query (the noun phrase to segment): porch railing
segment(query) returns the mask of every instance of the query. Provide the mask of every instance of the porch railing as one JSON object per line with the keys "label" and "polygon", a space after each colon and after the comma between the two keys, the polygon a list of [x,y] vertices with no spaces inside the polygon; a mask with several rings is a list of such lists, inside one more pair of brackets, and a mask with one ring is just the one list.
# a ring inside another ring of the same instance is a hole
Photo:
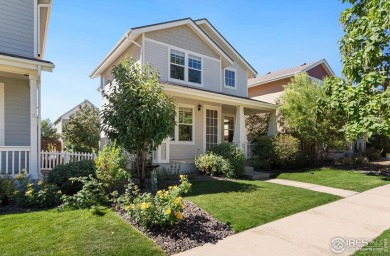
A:
{"label": "porch railing", "polygon": [[252,144],[244,143],[234,143],[236,147],[237,147],[243,150],[245,159],[251,158],[253,155],[252,151],[253,147],[253,145]]}
{"label": "porch railing", "polygon": [[20,173],[23,169],[28,170],[30,165],[30,154],[31,148],[28,146],[0,146],[0,174],[15,175]]}
{"label": "porch railing", "polygon": [[61,151],[63,152],[56,152],[42,151],[40,156],[41,162],[41,170],[42,170],[46,171],[51,170],[55,167],[62,164],[66,164],[70,162],[75,162],[83,160],[94,160],[96,156],[95,154],[91,153],[86,153],[78,152],[72,153]]}

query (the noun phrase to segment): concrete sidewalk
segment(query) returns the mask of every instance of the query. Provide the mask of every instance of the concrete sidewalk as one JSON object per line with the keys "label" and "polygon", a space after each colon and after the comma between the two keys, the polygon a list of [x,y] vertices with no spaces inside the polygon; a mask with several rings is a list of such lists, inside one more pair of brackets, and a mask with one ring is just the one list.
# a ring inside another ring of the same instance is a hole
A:
{"label": "concrete sidewalk", "polygon": [[335,188],[308,183],[295,181],[280,179],[271,179],[265,181],[268,182],[282,185],[298,187],[310,190],[331,194],[343,197],[347,197],[358,194],[359,192],[354,191]]}
{"label": "concrete sidewalk", "polygon": [[[248,230],[221,240],[215,245],[209,244],[186,251],[177,255],[213,255],[211,256],[245,255],[349,255],[354,252],[350,250],[345,250],[339,254],[335,254],[331,249],[331,242],[333,238],[341,237],[336,240],[343,250],[343,242],[346,238],[351,239],[367,239],[371,240],[379,235],[385,230],[390,228],[390,185],[386,185],[318,207]],[[378,251],[379,254],[386,254],[386,252]]]}

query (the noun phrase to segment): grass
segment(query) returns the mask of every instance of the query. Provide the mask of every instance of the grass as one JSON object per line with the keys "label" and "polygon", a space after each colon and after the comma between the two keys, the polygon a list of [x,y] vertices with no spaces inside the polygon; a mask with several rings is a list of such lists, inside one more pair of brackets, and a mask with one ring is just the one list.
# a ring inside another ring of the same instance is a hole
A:
{"label": "grass", "polygon": [[376,238],[366,246],[361,249],[353,254],[355,256],[361,256],[382,255],[389,255],[390,251],[390,229],[385,231],[380,235],[380,236]]}
{"label": "grass", "polygon": [[285,186],[259,181],[233,181],[212,180],[208,181],[199,181],[193,183],[192,191],[186,199],[193,202],[221,221],[229,225],[234,231],[238,232],[260,225],[324,204],[340,199],[340,197],[293,187]]}
{"label": "grass", "polygon": [[332,187],[337,188],[361,192],[383,185],[390,184],[390,180],[383,176],[374,176],[365,174],[358,172],[353,171],[343,170],[328,168],[318,168],[314,169],[309,169],[304,171],[298,172],[281,173],[278,178],[282,179],[298,181],[310,183]]}
{"label": "grass", "polygon": [[164,252],[149,239],[142,235],[123,220],[115,213],[110,210],[104,210],[104,214],[100,216],[94,215],[90,212],[85,210],[58,212],[54,210],[27,213],[0,215],[0,255],[107,255],[164,255]]}

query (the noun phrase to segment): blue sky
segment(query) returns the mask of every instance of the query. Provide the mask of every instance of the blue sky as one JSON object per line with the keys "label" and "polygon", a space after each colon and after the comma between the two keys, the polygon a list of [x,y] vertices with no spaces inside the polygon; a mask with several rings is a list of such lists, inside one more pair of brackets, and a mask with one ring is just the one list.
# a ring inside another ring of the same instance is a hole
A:
{"label": "blue sky", "polygon": [[260,74],[279,69],[286,68],[325,58],[336,74],[340,75],[342,69],[337,42],[342,35],[342,28],[338,21],[340,13],[347,7],[337,0],[304,0],[218,1],[180,1],[168,0],[164,1],[86,0],[54,0],[53,4],[46,46],[45,59],[54,62],[56,67],[52,73],[44,72],[42,80],[42,118],[49,118],[53,121],[60,115],[86,99],[100,107],[100,97],[96,89],[99,84],[99,79],[90,79],[89,75],[92,71],[129,28],[188,17],[195,19],[207,18],[219,31],[249,62]]}

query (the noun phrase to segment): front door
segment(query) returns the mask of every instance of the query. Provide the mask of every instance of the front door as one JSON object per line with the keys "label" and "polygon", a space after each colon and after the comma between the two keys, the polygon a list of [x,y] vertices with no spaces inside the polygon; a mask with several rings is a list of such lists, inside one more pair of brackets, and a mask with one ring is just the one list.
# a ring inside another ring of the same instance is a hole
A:
{"label": "front door", "polygon": [[216,145],[220,143],[219,136],[219,129],[220,111],[217,109],[210,108],[206,108],[205,113],[205,142],[205,149],[207,150]]}

